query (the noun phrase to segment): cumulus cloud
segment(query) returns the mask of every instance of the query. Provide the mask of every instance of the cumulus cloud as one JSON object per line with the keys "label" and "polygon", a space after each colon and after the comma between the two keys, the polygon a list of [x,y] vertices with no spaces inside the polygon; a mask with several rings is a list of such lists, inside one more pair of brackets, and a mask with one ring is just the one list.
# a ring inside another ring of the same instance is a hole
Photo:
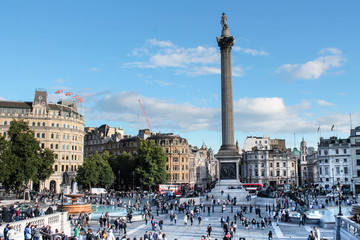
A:
{"label": "cumulus cloud", "polygon": [[94,108],[96,111],[91,116],[91,118],[100,119],[105,118],[114,121],[122,121],[127,122],[136,129],[144,127],[144,121],[145,121],[139,102],[140,98],[145,109],[153,128],[164,129],[177,129],[184,132],[201,130],[206,129],[214,129],[216,124],[214,124],[213,120],[219,118],[219,112],[217,109],[205,108],[201,108],[188,103],[175,103],[171,101],[144,97],[135,92],[122,92],[114,94],[108,94],[104,96],[95,104]]}
{"label": "cumulus cloud", "polygon": [[252,49],[248,48],[243,48],[239,46],[235,46],[234,48],[233,46],[234,51],[242,52],[248,54],[252,55],[253,56],[265,56],[269,55],[269,53],[263,50]]}
{"label": "cumulus cloud", "polygon": [[336,48],[325,48],[320,50],[319,57],[315,59],[302,64],[285,64],[279,67],[275,72],[279,74],[284,74],[292,80],[301,79],[319,79],[323,75],[329,71],[330,69],[337,68],[341,67],[346,60],[343,56],[342,51]]}
{"label": "cumulus cloud", "polygon": [[[127,62],[122,66],[132,68],[167,68],[173,70],[175,74],[183,74],[193,76],[220,74],[221,73],[220,66],[220,54],[218,48],[201,46],[187,48],[176,45],[170,41],[162,41],[155,39],[151,39],[146,41],[145,47],[137,48],[132,51],[133,56],[137,58],[138,61]],[[244,72],[243,67],[234,65],[233,68],[233,76],[238,77],[242,76]],[[265,53],[251,49],[246,51],[251,54],[260,55]]]}
{"label": "cumulus cloud", "polygon": [[336,104],[323,100],[317,100],[317,104],[321,106],[335,106]]}
{"label": "cumulus cloud", "polygon": [[0,101],[5,101],[7,99],[0,97]]}
{"label": "cumulus cloud", "polygon": [[[137,129],[146,128],[147,124],[139,103],[140,98],[151,123],[153,129],[158,129],[158,131],[190,132],[199,131],[221,131],[221,112],[220,108],[206,107],[201,107],[188,103],[178,103],[171,100],[162,99],[143,96],[136,92],[100,93],[98,94],[92,93],[98,97],[87,98],[87,119],[92,120],[96,120],[117,121],[127,123],[130,128]],[[279,97],[263,98],[250,98],[246,97],[234,101],[234,116],[235,130],[246,133],[255,132],[262,132],[278,134],[286,134],[295,132],[308,133],[315,133],[319,123],[330,125],[336,123],[339,127],[348,122],[342,114],[323,115],[320,117],[312,112],[312,101],[308,100],[304,100],[294,105],[286,105],[284,99]],[[92,100],[92,104],[88,102]]]}

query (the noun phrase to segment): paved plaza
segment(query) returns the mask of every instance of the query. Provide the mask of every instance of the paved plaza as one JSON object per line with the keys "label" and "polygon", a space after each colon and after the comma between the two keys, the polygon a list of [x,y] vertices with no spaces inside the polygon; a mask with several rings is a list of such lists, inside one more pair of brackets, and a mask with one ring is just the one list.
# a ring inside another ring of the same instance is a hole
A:
{"label": "paved plaza", "polygon": [[[234,207],[232,214],[229,205],[225,212],[221,214],[221,206],[215,206],[214,212],[211,211],[209,217],[207,212],[200,212],[203,219],[201,227],[198,224],[197,218],[195,216],[193,226],[190,226],[190,220],[186,227],[183,220],[184,214],[177,213],[179,211],[174,211],[178,217],[177,224],[171,224],[169,215],[161,214],[159,216],[155,216],[156,221],[158,222],[160,218],[163,218],[164,224],[162,233],[166,234],[168,240],[172,240],[176,239],[180,240],[201,239],[202,235],[207,235],[207,226],[211,224],[213,230],[211,234],[211,239],[222,239],[223,235],[223,231],[221,227],[220,220],[222,216],[232,218],[239,206]],[[247,240],[251,240],[268,239],[267,234],[270,229],[273,233],[273,239],[307,239],[309,232],[313,229],[313,225],[300,226],[295,223],[286,223],[280,222],[278,226],[273,220],[272,226],[264,229],[252,228],[251,225],[248,231],[237,220],[238,228],[233,239],[245,238]],[[138,239],[144,235],[145,231],[152,231],[150,222],[146,226],[144,221],[128,224],[127,232],[128,236],[131,240],[135,237]],[[321,236],[329,239],[333,239],[333,230],[320,228]],[[96,232],[99,226],[96,219],[92,219],[92,229]],[[244,216],[251,219],[254,217],[257,219],[254,212],[252,214],[248,213]],[[266,216],[264,207],[262,207],[262,216]],[[119,236],[118,232],[115,236]]]}

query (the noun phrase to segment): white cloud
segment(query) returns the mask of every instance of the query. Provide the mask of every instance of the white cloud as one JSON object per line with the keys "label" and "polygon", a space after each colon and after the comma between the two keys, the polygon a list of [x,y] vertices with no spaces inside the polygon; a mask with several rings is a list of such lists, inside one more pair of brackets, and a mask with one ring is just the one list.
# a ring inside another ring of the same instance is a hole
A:
{"label": "white cloud", "polygon": [[7,99],[0,97],[1,102],[2,101],[5,101]]}
{"label": "white cloud", "polygon": [[94,68],[89,68],[88,71],[93,72],[97,72],[101,70],[101,69],[97,67],[92,67]]}
{"label": "white cloud", "polygon": [[149,42],[151,45],[156,46],[162,47],[164,48],[168,47],[169,48],[175,47],[175,45],[170,41],[159,41],[156,39],[150,39],[146,41]]}
{"label": "white cloud", "polygon": [[234,51],[243,52],[247,54],[249,54],[253,56],[265,56],[269,55],[266,51],[262,50],[259,50],[247,48],[243,48],[239,46],[235,46],[234,48],[233,46]]}
{"label": "white cloud", "polygon": [[318,79],[329,70],[333,68],[339,68],[343,63],[346,59],[342,55],[342,51],[338,49],[334,48],[325,48],[321,49],[319,54],[325,56],[321,56],[315,59],[302,64],[285,64],[279,67],[276,71],[276,73],[282,73],[288,76],[293,80],[298,79]]}
{"label": "white cloud", "polygon": [[[113,94],[107,93],[93,100],[93,104],[86,104],[92,108],[88,112],[88,120],[101,120],[126,122],[132,129],[139,129],[147,127],[145,119],[138,100],[141,99],[153,129],[160,131],[189,132],[206,130],[211,131],[221,131],[221,111],[219,108],[201,107],[188,103],[177,103],[171,100],[145,97],[136,92],[121,92]],[[312,107],[311,101],[306,100],[294,105],[286,105],[283,98],[275,97],[271,98],[244,98],[234,101],[234,114],[235,130],[246,133],[255,132],[263,132],[281,134],[286,134],[295,132],[308,133],[315,133],[319,122],[333,122],[333,120],[320,119],[310,111]],[[201,101],[201,105],[205,103]]]}
{"label": "white cloud", "polygon": [[62,79],[57,79],[54,81],[58,84],[63,84],[64,82],[64,80]]}
{"label": "white cloud", "polygon": [[321,106],[336,106],[336,104],[323,100],[317,100],[317,104]]}

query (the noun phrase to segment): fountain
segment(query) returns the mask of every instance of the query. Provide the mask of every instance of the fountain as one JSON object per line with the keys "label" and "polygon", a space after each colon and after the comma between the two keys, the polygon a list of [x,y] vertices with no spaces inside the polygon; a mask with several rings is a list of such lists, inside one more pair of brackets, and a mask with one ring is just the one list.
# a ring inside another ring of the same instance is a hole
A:
{"label": "fountain", "polygon": [[61,199],[62,203],[57,206],[60,211],[65,211],[72,215],[77,215],[87,213],[85,214],[91,213],[94,211],[93,210],[90,203],[80,202],[78,202],[80,197],[83,197],[84,195],[85,194],[77,193],[77,184],[75,181],[73,184],[73,193],[67,194],[65,194],[65,196],[70,198],[71,203],[63,203],[63,199],[62,200]]}

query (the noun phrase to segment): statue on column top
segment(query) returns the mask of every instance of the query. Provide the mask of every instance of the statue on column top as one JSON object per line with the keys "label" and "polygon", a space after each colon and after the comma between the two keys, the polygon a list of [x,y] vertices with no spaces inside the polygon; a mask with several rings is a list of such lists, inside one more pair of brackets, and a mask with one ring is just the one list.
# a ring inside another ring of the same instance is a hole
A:
{"label": "statue on column top", "polygon": [[221,37],[228,37],[230,36],[229,32],[229,28],[227,22],[227,17],[224,12],[223,14],[222,12],[221,22],[220,22],[222,26],[222,33]]}

